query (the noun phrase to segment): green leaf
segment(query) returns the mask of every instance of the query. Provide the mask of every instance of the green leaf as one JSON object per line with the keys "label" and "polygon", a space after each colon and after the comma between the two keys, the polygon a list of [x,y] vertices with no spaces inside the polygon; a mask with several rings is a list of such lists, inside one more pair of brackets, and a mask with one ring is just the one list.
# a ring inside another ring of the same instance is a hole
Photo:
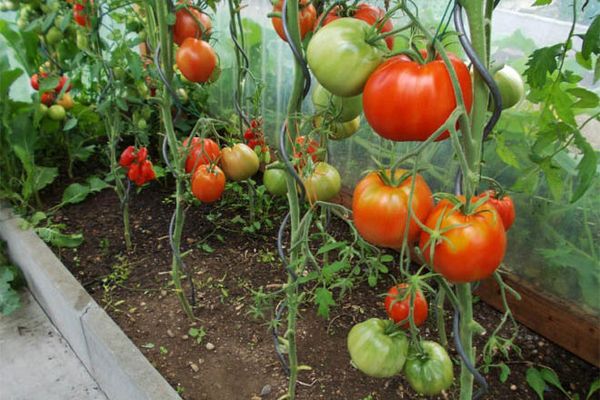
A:
{"label": "green leaf", "polygon": [[377,282],[377,276],[374,274],[370,274],[368,277],[368,283],[370,287],[372,287],[376,286]]}
{"label": "green leaf", "polygon": [[552,385],[560,390],[564,393],[566,394],[567,393],[563,387],[555,371],[548,368],[541,368],[540,373],[543,379],[548,383]]}
{"label": "green leaf", "polygon": [[595,108],[600,104],[600,100],[597,94],[581,87],[569,89],[566,91],[577,98],[579,99],[571,106],[574,108]]}
{"label": "green leaf", "polygon": [[325,265],[322,270],[323,277],[324,277],[327,282],[331,281],[335,274],[342,270],[343,270],[349,267],[351,265],[347,262],[338,260],[330,264]]}
{"label": "green leaf", "polygon": [[594,84],[599,80],[600,80],[600,55],[598,55],[596,59],[595,65],[594,74],[593,80]]}
{"label": "green leaf", "polygon": [[582,152],[583,156],[577,166],[576,188],[570,200],[572,204],[582,197],[592,184],[597,173],[598,155],[590,144],[578,130],[575,135],[574,145]]}
{"label": "green leaf", "polygon": [[336,305],[335,301],[333,299],[332,293],[327,289],[322,287],[318,287],[315,292],[315,302],[318,306],[317,314],[322,317],[329,318],[330,307]]}
{"label": "green leaf", "polygon": [[34,213],[29,220],[32,226],[36,226],[41,222],[47,218],[47,216],[44,212],[38,211]]}
{"label": "green leaf", "polygon": [[96,145],[89,145],[82,147],[78,147],[72,151],[72,157],[74,160],[85,161],[93,154],[96,148]]}
{"label": "green leaf", "polygon": [[580,51],[575,54],[575,59],[578,64],[584,68],[588,70],[592,70],[593,65],[592,62],[592,58],[585,59]]}
{"label": "green leaf", "polygon": [[78,120],[75,118],[71,118],[69,119],[68,119],[63,128],[63,131],[68,131],[72,129],[77,126]]}
{"label": "green leaf", "polygon": [[503,162],[517,169],[521,168],[516,154],[510,147],[506,145],[504,135],[495,135],[496,143],[496,152],[497,154]]}
{"label": "green leaf", "polygon": [[87,179],[87,184],[89,185],[91,193],[92,192],[98,192],[107,188],[111,186],[103,180],[96,176],[92,176]]}
{"label": "green leaf", "polygon": [[582,56],[586,59],[590,59],[591,54],[593,53],[597,54],[600,53],[600,14],[595,17],[595,18],[589,27],[587,31],[583,40],[582,47]]}
{"label": "green leaf", "polygon": [[534,4],[531,5],[533,6],[543,6],[551,4],[553,0],[536,0]]}
{"label": "green leaf", "polygon": [[347,242],[343,241],[338,242],[334,241],[326,244],[320,247],[317,253],[317,255],[319,255],[347,246]]}
{"label": "green leaf", "polygon": [[10,314],[20,307],[20,298],[18,293],[11,284],[16,278],[15,272],[8,266],[0,266],[0,314],[6,315]]}
{"label": "green leaf", "polygon": [[535,392],[538,396],[540,400],[544,400],[544,391],[546,384],[539,370],[533,367],[529,367],[526,373],[526,380],[528,384]]}
{"label": "green leaf", "polygon": [[542,87],[546,82],[548,73],[554,72],[558,68],[557,58],[562,52],[562,44],[557,44],[553,46],[541,48],[536,50],[530,55],[526,65],[525,75],[530,86],[537,88]]}
{"label": "green leaf", "polygon": [[555,200],[560,200],[564,191],[564,187],[563,170],[557,167],[553,164],[551,159],[546,159],[539,164],[543,172],[550,191],[552,195]]}
{"label": "green leaf", "polygon": [[586,400],[589,400],[594,393],[600,389],[600,378],[598,379],[597,379],[591,384],[590,388],[586,397]]}
{"label": "green leaf", "polygon": [[79,233],[80,234],[65,234],[59,231],[58,229],[50,227],[44,227],[40,228],[36,228],[35,231],[40,237],[41,239],[50,244],[57,247],[61,247],[74,248],[79,246],[83,241],[83,235]]}
{"label": "green leaf", "polygon": [[91,190],[89,186],[80,184],[79,183],[75,183],[68,186],[63,193],[61,204],[74,204],[78,203],[82,201],[90,194]]}
{"label": "green leaf", "polygon": [[56,167],[52,167],[34,166],[34,173],[32,178],[33,180],[33,188],[35,191],[39,191],[48,185],[53,182],[58,175],[58,170]]}
{"label": "green leaf", "polygon": [[57,77],[50,77],[44,78],[40,77],[39,80],[39,93],[42,93],[48,91],[54,91],[55,87],[57,86],[59,82],[59,78]]}
{"label": "green leaf", "polygon": [[503,363],[502,362],[499,366],[500,370],[500,374],[499,378],[501,383],[505,383],[509,376],[511,372],[510,368],[505,364]]}
{"label": "green leaf", "polygon": [[139,56],[135,53],[131,52],[127,52],[126,56],[128,64],[128,68],[131,72],[136,82],[142,80],[142,74],[143,70],[142,63]]}

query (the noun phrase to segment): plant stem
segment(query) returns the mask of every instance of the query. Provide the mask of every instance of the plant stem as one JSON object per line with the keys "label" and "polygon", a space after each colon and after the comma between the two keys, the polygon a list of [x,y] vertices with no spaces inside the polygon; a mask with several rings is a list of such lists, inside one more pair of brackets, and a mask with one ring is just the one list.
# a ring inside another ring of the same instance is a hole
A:
{"label": "plant stem", "polygon": [[[466,355],[469,361],[474,365],[474,349],[472,343],[472,336],[473,332],[471,327],[473,323],[472,296],[470,283],[457,284],[457,295],[459,303],[460,315],[460,335],[462,344]],[[473,389],[473,376],[470,371],[466,368],[465,364],[461,362],[460,387],[460,400],[471,400]]]}

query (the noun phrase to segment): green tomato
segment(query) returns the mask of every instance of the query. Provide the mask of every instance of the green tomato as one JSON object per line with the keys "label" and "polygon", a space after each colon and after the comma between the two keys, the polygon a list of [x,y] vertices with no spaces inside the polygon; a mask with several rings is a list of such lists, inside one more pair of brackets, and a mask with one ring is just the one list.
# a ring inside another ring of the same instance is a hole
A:
{"label": "green tomato", "polygon": [[375,33],[371,26],[364,21],[353,18],[341,18],[330,23],[318,30],[309,43],[307,51],[307,61],[314,75],[321,85],[334,95],[345,97],[357,96],[361,93],[367,80],[373,71],[382,63],[386,45],[382,39],[372,45],[366,41]]}
{"label": "green tomato", "polygon": [[515,69],[508,65],[506,65],[494,74],[494,79],[499,88],[502,100],[503,109],[511,108],[512,107],[519,103],[525,94],[524,82],[520,74]]}
{"label": "green tomato", "polygon": [[59,43],[64,37],[63,33],[57,27],[53,26],[47,31],[46,38],[47,43],[51,45],[55,45]]}
{"label": "green tomato", "polygon": [[140,119],[139,121],[138,119],[137,125],[138,129],[143,130],[145,130],[147,127],[147,121],[144,119]]}
{"label": "green tomato", "polygon": [[[124,69],[122,67],[118,66],[117,66],[113,68],[113,74],[115,79],[118,80],[122,80],[126,77],[126,73]],[[79,34],[78,32],[78,36],[79,38]]]}
{"label": "green tomato", "polygon": [[346,122],[351,121],[360,115],[362,111],[362,96],[346,97],[342,97],[333,95],[319,84],[318,84],[313,91],[312,96],[312,101],[316,111],[320,114],[324,114],[331,117],[338,122]]}
{"label": "green tomato", "polygon": [[38,109],[38,114],[39,112],[40,116],[44,116],[46,115],[48,111],[48,107],[45,104],[41,103],[40,102]]}
{"label": "green tomato", "polygon": [[221,157],[220,161],[221,167],[228,179],[234,181],[241,181],[249,178],[257,173],[260,165],[260,161],[256,153],[248,146],[242,143],[238,143],[231,147],[226,147],[221,150]]}
{"label": "green tomato", "polygon": [[268,192],[275,196],[284,196],[287,192],[286,173],[283,169],[275,168],[270,168],[268,166],[263,175],[263,183]]}
{"label": "green tomato", "polygon": [[409,344],[405,334],[399,330],[391,320],[385,320],[373,318],[356,325],[351,329],[347,339],[348,348],[352,361],[357,368],[364,373],[370,376],[380,378],[385,378],[394,376],[401,372],[406,360]]}
{"label": "green tomato", "polygon": [[66,112],[63,106],[59,105],[52,105],[48,110],[48,115],[52,120],[59,121],[64,120],[66,117]]}
{"label": "green tomato", "polygon": [[328,201],[334,198],[338,194],[341,189],[341,178],[339,172],[331,165],[325,162],[318,162],[314,165],[314,169],[310,175],[303,180],[308,200],[312,203],[316,201]]}
{"label": "green tomato", "polygon": [[86,31],[78,30],[76,36],[76,43],[77,47],[81,50],[87,50],[88,48],[88,39]]}
{"label": "green tomato", "polygon": [[419,394],[428,395],[436,395],[447,389],[452,385],[454,377],[452,362],[445,349],[438,343],[431,341],[423,341],[421,344],[423,349],[423,353],[419,353],[417,348],[411,348],[404,370],[407,379],[412,388]]}
{"label": "green tomato", "polygon": [[[330,123],[327,127],[327,133],[329,138],[333,140],[340,140],[348,138],[358,131],[360,127],[361,118],[362,117],[358,116],[351,121],[345,122],[336,122]],[[315,126],[318,128],[323,125],[323,119],[320,117],[315,117]]]}

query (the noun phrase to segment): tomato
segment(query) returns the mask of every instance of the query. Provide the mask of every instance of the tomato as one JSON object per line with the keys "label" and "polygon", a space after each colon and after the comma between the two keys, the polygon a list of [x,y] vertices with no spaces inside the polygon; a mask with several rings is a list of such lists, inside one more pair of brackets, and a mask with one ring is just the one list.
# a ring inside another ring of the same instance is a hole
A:
{"label": "tomato", "polygon": [[[60,93],[65,85],[69,80],[67,76],[63,75],[60,78],[58,83],[56,87],[55,86],[55,91],[57,94]],[[69,85],[65,90],[65,92],[69,92],[72,88],[72,86],[70,83]]]}
{"label": "tomato", "polygon": [[[205,14],[194,8],[190,7],[187,9],[183,8],[176,12],[176,21],[173,30],[173,38],[176,44],[181,45],[185,39],[189,37],[199,39],[206,37],[212,32],[212,24],[210,18]],[[202,27],[201,29],[196,19],[201,23]]]}
{"label": "tomato", "polygon": [[523,80],[520,74],[515,69],[508,65],[506,65],[494,74],[494,79],[499,88],[502,100],[502,108],[505,109],[513,107],[521,101],[525,94],[525,89]]}
{"label": "tomato", "polygon": [[372,72],[382,63],[385,44],[382,40],[372,45],[366,41],[372,34],[370,26],[364,21],[352,18],[341,18],[330,23],[315,33],[308,46],[307,53],[307,61],[313,73],[320,84],[331,93],[338,96],[347,97],[359,95]]}
{"label": "tomato", "polygon": [[191,142],[190,148],[188,150],[188,139],[184,140],[183,147],[189,151],[188,155],[186,159],[185,169],[187,173],[190,173],[200,165],[206,164],[217,161],[221,155],[221,152],[217,143],[210,139],[194,137]]}
{"label": "tomato", "polygon": [[156,175],[152,164],[149,160],[144,160],[140,165],[140,173],[143,178],[143,182],[142,184],[147,182],[156,179]]}
{"label": "tomato", "polygon": [[[374,245],[396,249],[402,248],[409,211],[408,205],[412,183],[412,177],[410,176],[395,186],[386,183],[378,172],[371,172],[358,183],[354,191],[352,208],[356,228],[363,238]],[[413,216],[424,222],[430,213],[434,204],[431,190],[423,178],[417,173],[412,201],[412,208]],[[409,225],[407,241],[409,245],[417,241],[421,229],[412,217]],[[385,178],[389,181],[398,180],[409,171],[398,169],[395,173],[393,179],[390,170],[385,171]]]}
{"label": "tomato", "polygon": [[53,105],[49,108],[48,112],[48,116],[53,120],[60,121],[65,119],[66,117],[66,112],[64,107],[60,105]]}
{"label": "tomato", "polygon": [[[388,315],[395,323],[404,323],[400,326],[406,329],[410,327],[409,321],[410,305],[410,294],[407,289],[408,285],[404,283],[391,287],[388,291],[385,300],[385,308]],[[414,301],[413,318],[416,326],[419,326],[423,324],[427,318],[428,312],[428,304],[421,291],[415,293]]]}
{"label": "tomato", "polygon": [[[315,7],[306,0],[299,0],[299,13],[298,17],[301,37],[303,40],[308,32],[312,31],[316,21],[317,15]],[[282,40],[287,41],[284,32],[281,18],[275,17],[270,19],[276,32]],[[283,0],[281,0],[273,6],[273,13],[281,13]]]}
{"label": "tomato", "polygon": [[286,173],[283,169],[275,168],[270,168],[268,166],[263,175],[263,183],[268,192],[275,196],[281,196],[287,194]]}
{"label": "tomato", "polygon": [[46,34],[45,39],[46,37],[46,42],[50,45],[55,45],[59,43],[64,37],[64,36],[61,30],[54,26],[52,26],[48,31]]}
{"label": "tomato", "polygon": [[352,97],[346,97],[334,96],[319,84],[317,84],[311,96],[316,112],[325,116],[329,117],[338,122],[345,122],[352,121],[362,113],[362,99],[360,95]]}
{"label": "tomato", "polygon": [[119,160],[119,165],[125,168],[129,167],[136,159],[135,152],[135,147],[133,146],[128,146],[122,153]]}
{"label": "tomato", "polygon": [[[431,62],[423,64],[410,60],[407,56],[401,55],[389,59],[373,72],[365,86],[363,97],[364,114],[367,120],[376,133],[385,138],[396,141],[425,141],[444,123],[456,107],[456,103],[453,86],[445,64],[439,57]],[[468,67],[459,59],[450,54],[451,62],[457,74],[466,107],[470,111],[472,104],[472,82]],[[449,132],[445,132],[437,140],[449,138]]]}
{"label": "tomato", "polygon": [[423,352],[420,353],[416,346],[410,349],[408,357],[404,369],[407,381],[416,392],[422,395],[436,395],[447,389],[452,385],[454,377],[452,362],[445,349],[438,343],[431,341],[421,341]]}
{"label": "tomato", "polygon": [[247,179],[256,174],[260,165],[259,159],[256,153],[248,145],[241,143],[237,143],[232,148],[226,147],[222,149],[220,164],[227,178],[234,181],[239,181]]}
{"label": "tomato", "polygon": [[55,98],[55,94],[52,92],[43,92],[40,98],[41,103],[42,103],[49,107],[54,103]]}
{"label": "tomato", "polygon": [[433,259],[431,253],[430,235],[425,231],[421,232],[419,246],[426,260],[435,270],[451,282],[462,283],[477,281],[489,277],[498,267],[502,261],[506,248],[506,235],[502,221],[495,208],[490,204],[486,203],[481,205],[470,215],[465,215],[460,209],[456,209],[450,201],[442,200],[434,208],[424,224],[433,231],[438,226],[440,230],[449,229],[441,234],[445,238],[435,241]]}
{"label": "tomato", "polygon": [[210,79],[217,64],[217,57],[212,47],[205,41],[189,37],[185,39],[179,48],[176,53],[176,63],[182,74],[191,82],[202,83],[206,82]]}
{"label": "tomato", "polygon": [[328,201],[334,198],[338,194],[341,189],[341,178],[339,172],[331,165],[325,162],[318,162],[314,165],[314,169],[311,174],[303,179],[303,181],[309,202],[322,201]]}
{"label": "tomato", "polygon": [[219,199],[224,191],[225,185],[225,175],[221,169],[217,166],[200,165],[196,170],[192,178],[192,193],[196,198],[205,203],[210,203]]}
{"label": "tomato", "polygon": [[391,377],[400,373],[405,363],[408,351],[408,340],[403,332],[397,330],[393,321],[373,318],[355,325],[350,331],[347,338],[347,345],[352,361],[357,368],[364,373],[372,377],[383,378]]}
{"label": "tomato", "polygon": [[37,91],[38,89],[39,91],[39,82],[40,76],[41,74],[41,78],[45,78],[49,75],[47,73],[43,73],[39,74],[35,73],[37,74],[33,74],[30,79],[30,84],[33,89]]}
{"label": "tomato", "polygon": [[[354,119],[350,121],[346,122],[334,122],[325,127],[328,137],[333,140],[341,140],[350,137],[359,130],[361,120],[360,115]],[[315,126],[318,128],[323,125],[323,121],[321,117],[317,116],[315,119]]]}
{"label": "tomato", "polygon": [[141,147],[138,152],[136,157],[138,163],[141,163],[147,159],[148,152],[146,147]]}
{"label": "tomato", "polygon": [[[89,27],[91,24],[89,16],[86,10],[86,6],[87,0],[83,0],[82,2],[78,2],[73,5],[73,18],[78,25],[84,27]],[[93,6],[93,0],[89,3]]]}
{"label": "tomato", "polygon": [[[362,20],[366,22],[371,26],[382,19],[385,15],[385,11],[378,7],[363,3],[355,7],[348,7],[349,14],[347,16]],[[340,18],[340,12],[342,11],[339,6],[336,6],[325,18],[323,26],[331,22]],[[389,32],[393,30],[393,25],[390,18],[381,27],[381,23],[378,24],[381,33]],[[391,50],[394,44],[394,36],[385,38],[386,45]]]}
{"label": "tomato", "polygon": [[479,196],[480,198],[485,196],[489,196],[487,203],[491,204],[497,211],[503,223],[505,230],[508,231],[514,222],[516,216],[514,203],[511,197],[505,194],[502,198],[497,197],[496,191],[489,190]]}
{"label": "tomato", "polygon": [[74,102],[70,94],[68,93],[64,93],[62,97],[58,100],[57,100],[56,104],[63,106],[66,110],[71,110],[74,106]]}
{"label": "tomato", "polygon": [[295,149],[296,151],[294,155],[295,158],[302,158],[304,154],[310,155],[314,163],[324,159],[322,154],[318,153],[320,144],[316,140],[312,139],[307,143],[306,142],[307,139],[306,136],[298,136],[295,141],[296,144]]}
{"label": "tomato", "polygon": [[138,181],[143,177],[141,173],[141,169],[139,164],[134,162],[129,167],[127,171],[127,177],[133,182],[137,184]]}

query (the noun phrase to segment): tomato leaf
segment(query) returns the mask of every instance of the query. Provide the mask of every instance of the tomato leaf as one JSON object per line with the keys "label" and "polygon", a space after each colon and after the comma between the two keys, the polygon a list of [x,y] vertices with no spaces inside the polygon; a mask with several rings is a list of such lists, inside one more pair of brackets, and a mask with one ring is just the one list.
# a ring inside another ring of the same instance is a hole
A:
{"label": "tomato leaf", "polygon": [[101,179],[96,176],[92,176],[87,179],[87,184],[89,185],[91,193],[92,192],[98,192],[104,189],[109,187],[109,186],[105,181]]}
{"label": "tomato leaf", "polygon": [[80,184],[79,183],[75,183],[68,186],[63,193],[61,204],[74,204],[78,203],[82,201],[90,194],[91,190],[89,186]]}
{"label": "tomato leaf", "polygon": [[534,391],[538,396],[540,400],[544,400],[544,389],[546,388],[546,384],[539,370],[531,366],[526,372],[526,380],[528,384]]}
{"label": "tomato leaf", "polygon": [[33,184],[33,188],[35,191],[39,191],[48,185],[53,182],[58,175],[58,170],[56,167],[52,167],[34,166],[34,173],[32,179]]}
{"label": "tomato leaf", "polygon": [[576,88],[568,89],[567,92],[579,99],[571,107],[578,108],[595,108],[600,104],[600,100],[597,94],[588,90],[583,88],[578,87]]}
{"label": "tomato leaf", "polygon": [[68,131],[76,127],[78,122],[79,121],[75,118],[70,118],[65,124],[63,128],[63,131]]}
{"label": "tomato leaf", "polygon": [[505,383],[509,376],[511,372],[510,368],[505,364],[503,363],[502,362],[499,366],[500,370],[500,374],[499,378],[501,383]]}
{"label": "tomato leaf", "polygon": [[541,88],[546,82],[548,73],[554,72],[558,68],[557,58],[562,52],[563,43],[552,46],[541,48],[536,50],[530,55],[525,72],[529,85],[535,88]]}
{"label": "tomato leaf", "polygon": [[551,4],[553,0],[536,0],[534,4],[531,5],[533,6],[543,6]]}
{"label": "tomato leaf", "polygon": [[590,144],[578,130],[575,134],[575,138],[574,145],[582,152],[583,156],[577,166],[577,171],[578,171],[576,179],[577,183],[576,189],[570,200],[573,203],[583,196],[583,195],[592,184],[597,173],[598,156],[596,152]]}
{"label": "tomato leaf", "polygon": [[317,255],[319,255],[347,246],[347,244],[344,240],[339,242],[331,242],[324,245],[320,247],[317,253]]}
{"label": "tomato leaf", "polygon": [[61,247],[74,248],[79,246],[83,241],[83,235],[79,233],[77,234],[65,234],[61,232],[57,228],[49,227],[43,227],[41,228],[36,228],[35,230],[39,237],[46,242],[57,247]]}
{"label": "tomato leaf", "polygon": [[13,286],[13,283],[17,277],[17,275],[14,270],[12,270],[10,266],[0,265],[0,314],[6,315],[10,314],[20,307],[20,298],[18,293]]}
{"label": "tomato leaf", "polygon": [[329,319],[330,307],[336,305],[332,295],[331,291],[323,287],[319,287],[315,292],[315,302],[318,306],[317,314],[322,317]]}
{"label": "tomato leaf", "polygon": [[596,379],[591,385],[589,389],[589,391],[586,397],[586,400],[589,400],[594,393],[600,389],[600,379]]}
{"label": "tomato leaf", "polygon": [[589,60],[592,53],[596,54],[600,53],[600,15],[597,15],[593,21],[590,25],[584,37],[582,45],[582,57]]}

